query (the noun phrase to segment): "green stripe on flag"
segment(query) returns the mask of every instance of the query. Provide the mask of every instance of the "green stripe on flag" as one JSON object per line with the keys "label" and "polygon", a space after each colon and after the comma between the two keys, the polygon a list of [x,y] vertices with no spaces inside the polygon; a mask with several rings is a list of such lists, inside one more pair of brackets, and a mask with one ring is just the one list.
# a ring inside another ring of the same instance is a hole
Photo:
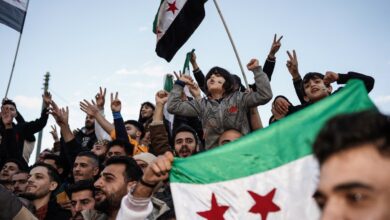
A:
{"label": "green stripe on flag", "polygon": [[189,65],[192,54],[195,52],[195,49],[192,49],[191,51],[186,54],[186,58],[183,66],[183,70],[182,72],[183,74],[187,74],[187,72],[189,76],[190,75],[189,70]]}
{"label": "green stripe on flag", "polygon": [[157,29],[158,17],[161,6],[165,0],[161,0],[160,3],[159,7],[155,16],[155,18],[153,22],[153,33],[157,34]]}
{"label": "green stripe on flag", "polygon": [[170,175],[170,182],[205,184],[218,182],[240,178],[248,176],[273,169],[308,155],[312,152],[311,145],[325,122],[332,117],[339,114],[359,111],[376,108],[370,99],[364,86],[360,80],[350,80],[348,84],[339,92],[290,116],[263,129],[253,132],[234,142],[185,159],[179,158],[175,158]]}

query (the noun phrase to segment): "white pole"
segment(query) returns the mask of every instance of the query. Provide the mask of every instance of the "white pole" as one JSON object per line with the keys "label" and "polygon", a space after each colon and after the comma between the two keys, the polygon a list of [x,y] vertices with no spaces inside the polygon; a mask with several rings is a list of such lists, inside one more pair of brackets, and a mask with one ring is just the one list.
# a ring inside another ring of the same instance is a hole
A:
{"label": "white pole", "polygon": [[240,58],[238,54],[238,52],[235,46],[235,44],[233,40],[229,30],[222,14],[218,4],[216,0],[213,0],[214,3],[219,14],[223,24],[228,36],[234,51],[235,55],[240,67],[245,84],[245,85],[248,89],[248,83],[242,64]]}

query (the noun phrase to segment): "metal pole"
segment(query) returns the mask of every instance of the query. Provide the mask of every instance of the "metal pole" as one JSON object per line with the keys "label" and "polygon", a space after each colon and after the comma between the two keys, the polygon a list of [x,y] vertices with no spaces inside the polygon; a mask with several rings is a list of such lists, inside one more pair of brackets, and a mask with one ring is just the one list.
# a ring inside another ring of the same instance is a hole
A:
{"label": "metal pole", "polygon": [[[39,158],[39,155],[41,150],[42,140],[43,133],[44,127],[38,134],[37,146],[36,151],[36,162]],[[44,86],[43,88],[45,94],[47,92],[49,88],[49,84],[50,74],[51,73],[47,72],[46,73],[44,76]],[[42,112],[44,108],[44,104],[42,101],[42,106],[41,110]]]}
{"label": "metal pole", "polygon": [[232,46],[237,60],[239,64],[242,74],[245,84],[245,85],[248,89],[248,83],[242,64],[240,58],[238,54],[238,52],[235,46],[235,44],[233,40],[229,30],[222,14],[218,4],[216,0],[213,0],[214,3],[219,14],[225,29],[227,33]]}
{"label": "metal pole", "polygon": [[26,12],[25,16],[23,20],[23,26],[19,36],[16,52],[14,58],[12,67],[9,80],[8,83],[5,95],[5,98],[7,98],[9,90],[9,89],[12,79],[15,65],[18,53],[21,39],[23,31],[25,20],[27,16],[27,13],[29,4],[29,0],[27,2],[26,8]]}

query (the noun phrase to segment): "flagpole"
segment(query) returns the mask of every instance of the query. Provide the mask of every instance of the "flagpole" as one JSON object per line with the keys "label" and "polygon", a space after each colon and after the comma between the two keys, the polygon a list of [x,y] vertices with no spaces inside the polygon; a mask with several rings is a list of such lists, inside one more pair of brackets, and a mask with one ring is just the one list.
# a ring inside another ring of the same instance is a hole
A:
{"label": "flagpole", "polygon": [[25,20],[27,16],[27,13],[29,4],[29,0],[27,0],[26,11],[23,21],[23,26],[20,32],[20,33],[17,46],[16,51],[14,58],[12,67],[8,83],[5,95],[5,97],[6,99],[9,91],[9,89],[12,79],[15,66],[18,53],[20,44],[23,31],[24,27]]}
{"label": "flagpole", "polygon": [[248,82],[243,68],[242,63],[238,54],[236,47],[229,30],[223,16],[218,4],[216,0],[213,0],[213,1],[215,5],[219,15],[221,19],[228,36],[234,51],[235,55],[240,67],[241,71],[245,84],[245,85],[248,89]]}

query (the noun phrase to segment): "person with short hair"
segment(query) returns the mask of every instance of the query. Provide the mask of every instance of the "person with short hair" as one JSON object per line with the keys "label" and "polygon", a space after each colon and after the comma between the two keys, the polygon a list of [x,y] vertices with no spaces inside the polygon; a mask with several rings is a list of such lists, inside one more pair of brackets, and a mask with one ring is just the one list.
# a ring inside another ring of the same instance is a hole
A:
{"label": "person with short hair", "polygon": [[99,162],[98,158],[93,152],[89,151],[81,151],[77,156],[74,162],[73,167],[73,172],[74,182],[77,182],[81,180],[85,180],[92,179],[92,180],[98,175],[99,171]]}
{"label": "person with short hair", "polygon": [[106,167],[101,171],[99,179],[93,184],[97,190],[95,198],[96,202],[95,208],[106,213],[109,219],[115,219],[119,210],[122,198],[127,194],[129,188],[135,184],[142,176],[142,170],[137,164],[134,159],[126,156],[115,156],[110,158],[106,162]]}
{"label": "person with short hair", "polygon": [[25,193],[27,187],[29,175],[29,172],[21,170],[22,171],[19,171],[13,175],[12,174],[11,180],[13,187],[13,193],[19,196],[20,195],[24,193]]}
{"label": "person with short hair", "polygon": [[367,219],[385,220],[390,219],[390,144],[390,117],[382,114],[374,110],[355,113],[340,115],[329,120],[320,131],[314,143],[313,148],[314,154],[319,162],[320,168],[320,175],[318,187],[314,197],[318,205],[322,212],[321,220],[348,219],[360,220]]}
{"label": "person with short hair", "polygon": [[71,215],[69,211],[61,208],[55,201],[51,200],[51,195],[57,188],[61,183],[59,175],[57,171],[50,165],[43,163],[37,163],[32,166],[29,177],[25,195],[26,198],[30,198],[35,208],[35,216],[40,220],[50,220],[54,219],[59,220],[68,220]]}
{"label": "person with short hair", "polygon": [[231,129],[224,131],[221,135],[218,140],[218,146],[223,145],[233,141],[241,137],[242,137],[242,135],[238,130],[234,129]]}

